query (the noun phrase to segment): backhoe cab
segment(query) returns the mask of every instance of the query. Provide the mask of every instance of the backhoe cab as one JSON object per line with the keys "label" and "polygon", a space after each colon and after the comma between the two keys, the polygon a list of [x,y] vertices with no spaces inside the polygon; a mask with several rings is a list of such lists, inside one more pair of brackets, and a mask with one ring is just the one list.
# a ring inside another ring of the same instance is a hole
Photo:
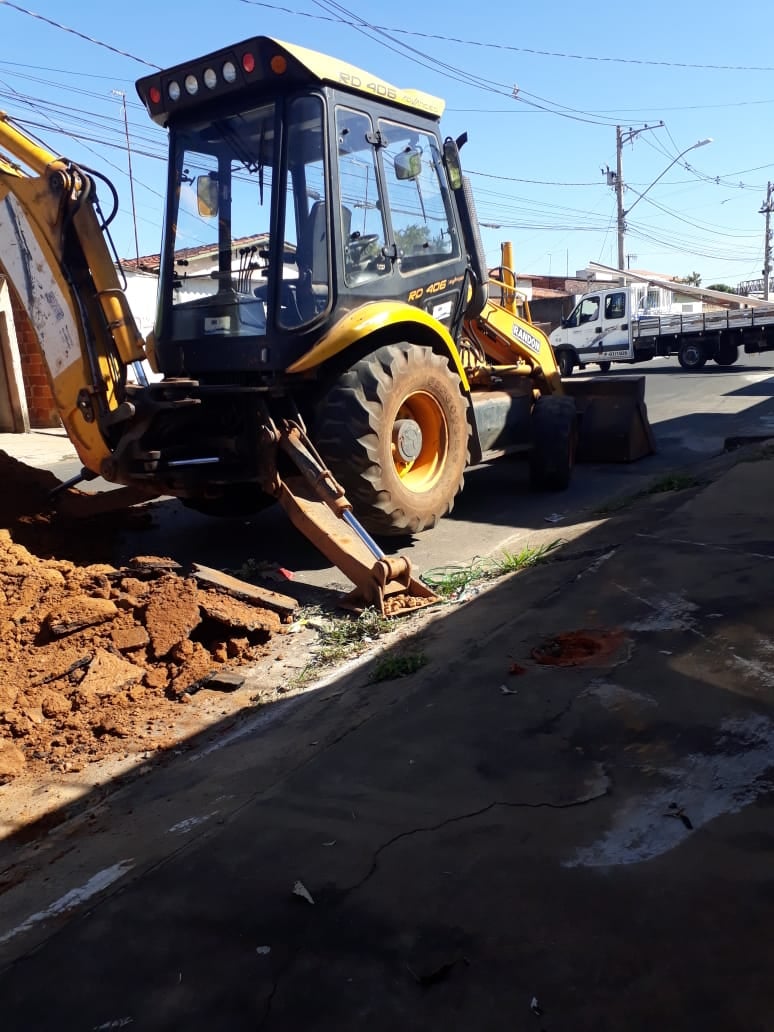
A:
{"label": "backhoe cab", "polygon": [[[567,399],[549,344],[520,301],[509,255],[504,258],[495,300],[489,298],[488,276],[470,187],[461,170],[458,145],[438,132],[444,102],[421,92],[399,89],[356,68],[302,48],[261,36],[138,80],[137,90],[151,117],[169,131],[168,184],[155,329],[143,343],[126,304],[106,241],[109,220],[99,208],[94,175],[55,157],[0,116],[0,146],[30,170],[0,158],[0,238],[4,264],[39,336],[62,418],[87,470],[150,495],[171,494],[208,513],[250,513],[269,499],[279,499],[296,523],[358,586],[353,602],[392,611],[426,603],[433,595],[412,578],[406,560],[389,560],[370,535],[411,534],[431,527],[451,509],[467,464],[508,452],[524,453],[536,486],[566,487],[579,445],[591,457],[629,460],[651,449],[640,384],[607,380],[605,392],[627,397],[585,396],[580,382]],[[585,429],[605,428],[605,454],[593,456]],[[127,371],[145,359],[162,379],[149,383]]]}

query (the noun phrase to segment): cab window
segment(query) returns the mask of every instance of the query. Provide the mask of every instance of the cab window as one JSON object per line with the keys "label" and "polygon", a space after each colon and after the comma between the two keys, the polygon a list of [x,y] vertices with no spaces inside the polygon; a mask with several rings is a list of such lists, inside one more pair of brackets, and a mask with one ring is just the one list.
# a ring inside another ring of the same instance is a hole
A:
{"label": "cab window", "polygon": [[392,225],[393,238],[396,245],[399,271],[406,274],[442,263],[459,255],[459,243],[453,230],[451,215],[451,200],[438,144],[433,135],[386,120],[379,120],[379,130],[384,144],[381,154]]}
{"label": "cab window", "polygon": [[619,320],[625,318],[626,312],[626,296],[625,292],[617,292],[606,296],[605,302],[605,319],[612,320]]}
{"label": "cab window", "polygon": [[599,316],[600,306],[599,297],[591,297],[583,298],[578,304],[566,321],[565,326],[569,328],[577,327],[593,321],[597,320]]}
{"label": "cab window", "polygon": [[380,198],[371,120],[367,115],[340,106],[336,112],[336,123],[340,192],[339,214],[343,244],[345,282],[349,285],[356,285],[391,271],[391,264],[384,253],[385,241],[384,223]]}

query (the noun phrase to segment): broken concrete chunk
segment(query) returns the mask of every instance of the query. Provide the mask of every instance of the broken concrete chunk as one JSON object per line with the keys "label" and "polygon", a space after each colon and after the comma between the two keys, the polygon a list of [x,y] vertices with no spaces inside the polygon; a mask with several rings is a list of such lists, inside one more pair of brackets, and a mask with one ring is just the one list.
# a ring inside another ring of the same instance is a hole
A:
{"label": "broken concrete chunk", "polygon": [[135,556],[129,562],[129,566],[136,571],[143,573],[168,572],[179,572],[182,568],[178,562],[168,557],[163,557],[148,555],[143,556]]}
{"label": "broken concrete chunk", "polygon": [[168,687],[168,693],[178,697],[185,693],[194,685],[208,678],[212,671],[212,660],[210,654],[199,642],[193,644],[193,651],[187,656],[184,666],[172,678]]}
{"label": "broken concrete chunk", "polygon": [[47,719],[54,719],[69,713],[72,709],[72,705],[69,699],[61,693],[50,690],[43,693],[40,702],[40,709],[43,717]]}
{"label": "broken concrete chunk", "polygon": [[266,607],[285,616],[289,616],[299,607],[296,599],[247,582],[212,568],[194,563],[193,567],[194,575],[199,582],[219,588],[233,595],[247,600],[255,604]]}
{"label": "broken concrete chunk", "polygon": [[118,627],[111,629],[111,640],[114,646],[120,651],[130,650],[142,647],[148,644],[150,639],[147,630],[139,625],[127,627]]}
{"label": "broken concrete chunk", "polygon": [[100,698],[107,697],[142,680],[145,675],[145,670],[123,659],[104,649],[97,649],[87,672],[78,688],[79,692],[86,697],[93,696]]}
{"label": "broken concrete chunk", "polygon": [[245,677],[237,673],[229,671],[219,671],[209,677],[202,687],[214,690],[230,692],[238,690],[245,683]]}
{"label": "broken concrete chunk", "polygon": [[103,598],[95,598],[85,595],[77,595],[63,601],[49,612],[43,624],[52,635],[60,637],[91,626],[95,626],[113,619],[118,613],[117,607],[111,600]]}
{"label": "broken concrete chunk", "polygon": [[0,712],[10,709],[16,701],[19,691],[18,687],[11,683],[6,683],[0,682]]}
{"label": "broken concrete chunk", "polygon": [[283,629],[278,614],[214,592],[199,592],[199,603],[202,613],[206,616],[234,629],[242,629],[249,632],[258,631],[266,631],[272,633],[280,633]]}
{"label": "broken concrete chunk", "polygon": [[0,784],[17,776],[23,772],[26,764],[25,756],[21,749],[13,743],[5,741],[0,741]]}
{"label": "broken concrete chunk", "polygon": [[145,620],[154,657],[159,658],[166,655],[176,644],[188,638],[201,621],[198,590],[194,579],[183,579],[169,574],[153,584],[149,602],[145,614]]}

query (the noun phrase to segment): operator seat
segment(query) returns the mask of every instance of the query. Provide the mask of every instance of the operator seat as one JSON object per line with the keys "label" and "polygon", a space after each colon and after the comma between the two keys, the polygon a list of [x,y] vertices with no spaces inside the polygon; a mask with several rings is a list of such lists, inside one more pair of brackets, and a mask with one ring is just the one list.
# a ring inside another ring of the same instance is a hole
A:
{"label": "operator seat", "polygon": [[298,298],[298,306],[304,320],[309,320],[316,314],[324,310],[327,304],[329,291],[329,263],[327,233],[326,205],[324,199],[314,202],[309,214],[296,258],[299,269]]}

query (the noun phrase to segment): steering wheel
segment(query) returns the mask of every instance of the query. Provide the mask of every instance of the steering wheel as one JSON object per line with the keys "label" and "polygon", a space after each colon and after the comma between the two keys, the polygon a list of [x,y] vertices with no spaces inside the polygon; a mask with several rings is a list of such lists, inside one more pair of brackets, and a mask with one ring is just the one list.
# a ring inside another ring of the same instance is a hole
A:
{"label": "steering wheel", "polygon": [[368,247],[379,239],[378,234],[370,234],[362,236],[357,236],[350,239],[347,245],[348,250],[351,261],[355,264],[359,264],[365,251]]}

